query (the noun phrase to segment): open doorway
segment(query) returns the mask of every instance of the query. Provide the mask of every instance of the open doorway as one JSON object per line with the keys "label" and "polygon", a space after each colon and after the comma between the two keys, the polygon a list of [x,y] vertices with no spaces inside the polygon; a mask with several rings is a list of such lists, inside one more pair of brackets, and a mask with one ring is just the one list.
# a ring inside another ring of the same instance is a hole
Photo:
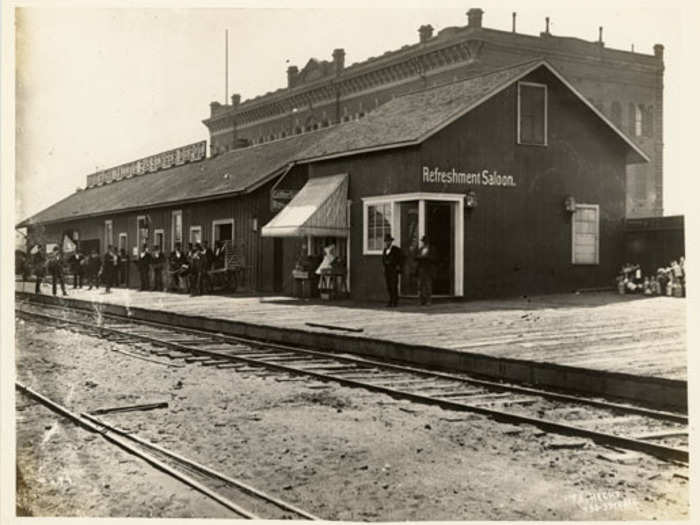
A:
{"label": "open doorway", "polygon": [[438,201],[426,201],[425,233],[433,246],[435,253],[435,275],[433,283],[433,295],[452,295],[454,288],[454,262],[455,258],[454,249],[454,222],[453,203]]}
{"label": "open doorway", "polygon": [[233,241],[233,226],[234,222],[233,219],[226,219],[224,220],[217,220],[213,221],[213,225],[212,238],[214,242],[219,241]]}

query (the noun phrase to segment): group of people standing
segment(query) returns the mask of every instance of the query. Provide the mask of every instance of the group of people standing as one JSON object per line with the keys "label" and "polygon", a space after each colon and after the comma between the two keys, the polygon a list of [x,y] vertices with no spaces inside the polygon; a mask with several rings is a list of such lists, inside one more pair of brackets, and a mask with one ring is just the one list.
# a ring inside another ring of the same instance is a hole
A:
{"label": "group of people standing", "polygon": [[[155,244],[150,250],[147,243],[143,245],[136,261],[139,274],[139,290],[164,291],[163,272],[167,269],[170,275],[169,291],[181,290],[184,284],[188,292],[192,295],[210,292],[212,287],[209,271],[224,266],[225,251],[224,244],[218,240],[213,251],[207,242],[189,244],[187,252],[183,251],[180,243],[175,243],[175,248],[167,258],[159,246]],[[94,249],[86,256],[79,250],[65,256],[56,245],[47,257],[41,244],[37,244],[32,251],[31,265],[36,279],[35,293],[41,293],[41,285],[48,273],[52,277],[54,296],[59,285],[63,294],[67,296],[64,274],[66,266],[73,278],[73,288],[77,289],[87,285],[89,290],[105,285],[105,293],[110,293],[112,287],[121,285],[128,286],[128,275],[129,257],[123,248],[118,253],[113,246],[109,246],[102,257]]]}
{"label": "group of people standing", "polygon": [[46,257],[42,244],[37,244],[32,251],[31,266],[36,279],[35,288],[35,294],[41,294],[41,284],[48,273],[52,279],[52,292],[55,296],[59,285],[64,296],[68,295],[66,291],[64,275],[66,262],[70,273],[73,277],[73,289],[82,288],[84,283],[88,285],[88,291],[94,287],[98,290],[102,283],[105,287],[105,293],[110,293],[113,286],[126,283],[126,255],[123,249],[121,254],[117,253],[113,246],[109,245],[104,256],[100,256],[94,249],[86,257],[79,249],[65,257],[57,245]]}
{"label": "group of people standing", "polygon": [[[419,245],[413,251],[412,255],[416,264],[415,269],[418,285],[419,298],[421,305],[430,305],[432,301],[432,286],[435,273],[437,259],[435,250],[428,237],[424,235],[420,240]],[[389,296],[388,307],[398,307],[398,286],[399,276],[404,269],[405,256],[401,248],[393,244],[394,239],[388,232],[384,238],[385,244],[382,254],[382,259],[386,284]]]}
{"label": "group of people standing", "polygon": [[[182,251],[180,243],[176,243],[175,248],[167,258],[159,246],[155,245],[150,249],[145,242],[136,261],[139,274],[140,291],[164,291],[163,274],[167,266],[170,276],[169,291],[177,291],[186,286],[187,292],[193,295],[210,292],[212,287],[209,271],[225,265],[225,247],[221,241],[216,241],[214,251],[209,246],[208,241],[201,243],[189,244],[187,252]],[[128,286],[128,272],[129,258],[124,248],[118,253],[111,244],[102,257],[93,249],[88,256],[77,250],[66,257],[56,245],[47,257],[41,244],[37,244],[32,251],[31,266],[36,279],[35,293],[41,294],[41,285],[47,274],[51,275],[53,284],[53,295],[57,295],[57,287],[60,286],[63,295],[67,295],[64,276],[65,266],[73,277],[73,289],[82,288],[85,283],[89,290],[105,285],[105,293],[110,293],[112,287],[121,285]]]}
{"label": "group of people standing", "polygon": [[[194,295],[212,292],[212,283],[209,272],[214,269],[223,268],[225,264],[225,248],[223,242],[217,240],[213,251],[206,240],[201,243],[190,243],[187,252],[182,251],[180,242],[175,244],[175,248],[169,255],[168,262],[170,277],[170,291],[180,291],[185,284],[188,294]],[[154,253],[153,260],[159,270],[154,271],[154,277],[157,281],[162,278],[162,270],[164,259],[157,259],[158,255]],[[140,260],[148,259],[149,253],[142,251],[140,255]],[[142,278],[147,278],[147,274],[143,273]]]}

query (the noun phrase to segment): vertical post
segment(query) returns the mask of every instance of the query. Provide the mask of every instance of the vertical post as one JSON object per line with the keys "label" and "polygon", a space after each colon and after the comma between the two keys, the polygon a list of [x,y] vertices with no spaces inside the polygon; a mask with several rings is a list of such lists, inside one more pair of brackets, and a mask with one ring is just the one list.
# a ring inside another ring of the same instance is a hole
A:
{"label": "vertical post", "polygon": [[351,209],[352,201],[348,199],[346,211],[347,215],[347,226],[348,228],[346,242],[346,282],[345,284],[347,293],[350,294],[351,278],[351,213]]}
{"label": "vertical post", "polygon": [[426,201],[422,199],[418,202],[419,221],[418,222],[418,240],[422,239],[422,238],[426,233]]}
{"label": "vertical post", "polygon": [[512,32],[515,33],[516,31],[516,12],[513,12],[512,15]]}
{"label": "vertical post", "polygon": [[228,92],[228,83],[229,77],[228,68],[229,62],[228,53],[229,49],[228,38],[228,29],[226,29],[225,34],[225,92],[224,105],[227,105],[229,103]]}
{"label": "vertical post", "polygon": [[455,270],[454,283],[454,292],[455,296],[460,297],[464,296],[464,255],[465,233],[464,208],[464,199],[460,199],[455,204],[453,210],[455,214],[455,240],[455,257],[454,266]]}

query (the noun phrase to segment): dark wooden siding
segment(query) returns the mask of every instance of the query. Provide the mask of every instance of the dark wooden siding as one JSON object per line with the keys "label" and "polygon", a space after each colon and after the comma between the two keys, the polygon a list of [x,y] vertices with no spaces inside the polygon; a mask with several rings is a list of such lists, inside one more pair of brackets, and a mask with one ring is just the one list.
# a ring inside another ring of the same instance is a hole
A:
{"label": "dark wooden siding", "polygon": [[[105,252],[104,237],[104,220],[112,220],[114,242],[117,246],[119,233],[126,233],[130,256],[137,240],[137,216],[148,215],[151,220],[151,229],[164,229],[164,252],[170,253],[172,229],[172,210],[182,210],[183,224],[183,249],[187,248],[190,226],[202,226],[202,239],[212,243],[212,224],[214,220],[234,218],[234,247],[243,257],[248,270],[248,286],[256,290],[271,290],[271,281],[266,281],[263,266],[273,262],[266,259],[260,234],[260,229],[271,217],[269,202],[269,189],[273,183],[268,183],[253,193],[243,196],[223,198],[206,202],[158,207],[125,214],[116,214],[70,221],[29,228],[29,235],[32,241],[41,239],[42,243],[59,242],[65,230],[78,230],[81,240],[100,238],[100,252]],[[130,277],[130,285],[136,285],[137,273],[133,266]],[[257,218],[258,227],[257,232],[253,230],[253,221]],[[153,243],[152,236],[149,244]]]}
{"label": "dark wooden siding", "polygon": [[[548,146],[522,146],[516,144],[517,87],[512,86],[439,132],[420,146],[320,162],[311,167],[310,176],[322,176],[345,172],[350,174],[349,197],[352,201],[351,264],[352,297],[381,300],[386,297],[380,255],[362,255],[363,232],[362,197],[411,192],[465,193],[470,187],[477,192],[479,203],[476,209],[465,212],[464,294],[469,297],[540,293],[609,285],[614,277],[622,256],[624,208],[626,147],[614,133],[552,75],[544,72],[525,80],[548,84]],[[563,200],[572,194],[579,203],[600,205],[600,263],[596,265],[572,265],[571,260],[571,215],[564,210]],[[487,170],[514,176],[516,187],[422,184],[422,166],[468,172]]]}
{"label": "dark wooden siding", "polygon": [[[427,140],[421,149],[422,165],[476,173],[485,169],[514,176],[516,187],[473,185],[422,185],[425,190],[462,193],[472,188],[478,195],[478,208],[465,212],[465,295],[469,297],[509,294],[529,294],[610,285],[620,262],[624,213],[626,149],[622,141],[576,97],[548,72],[540,71],[523,80],[546,84],[548,88],[548,146],[516,145],[517,117],[517,89],[514,85]],[[571,215],[565,211],[563,203],[567,195],[573,195],[578,203],[600,205],[600,263],[596,265],[572,265],[571,260]]]}

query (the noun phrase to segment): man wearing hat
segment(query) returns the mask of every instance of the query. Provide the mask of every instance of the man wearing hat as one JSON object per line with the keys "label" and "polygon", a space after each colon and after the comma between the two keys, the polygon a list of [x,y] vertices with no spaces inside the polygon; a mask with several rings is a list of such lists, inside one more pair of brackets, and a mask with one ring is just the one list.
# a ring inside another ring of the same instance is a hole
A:
{"label": "man wearing hat", "polygon": [[52,277],[52,292],[54,296],[57,294],[57,284],[60,284],[62,295],[67,296],[63,275],[63,257],[58,246],[54,246],[53,250],[49,258],[48,267]]}
{"label": "man wearing hat", "polygon": [[435,256],[433,246],[431,245],[427,236],[423,236],[415,258],[417,263],[417,271],[419,294],[421,305],[430,305],[432,298],[432,282],[434,277],[435,265]]}
{"label": "man wearing hat", "polygon": [[401,268],[403,263],[403,253],[399,247],[393,245],[393,237],[388,233],[384,236],[385,246],[382,255],[382,259],[386,283],[389,296],[389,301],[386,306],[395,307],[398,305],[398,277],[401,272]]}

